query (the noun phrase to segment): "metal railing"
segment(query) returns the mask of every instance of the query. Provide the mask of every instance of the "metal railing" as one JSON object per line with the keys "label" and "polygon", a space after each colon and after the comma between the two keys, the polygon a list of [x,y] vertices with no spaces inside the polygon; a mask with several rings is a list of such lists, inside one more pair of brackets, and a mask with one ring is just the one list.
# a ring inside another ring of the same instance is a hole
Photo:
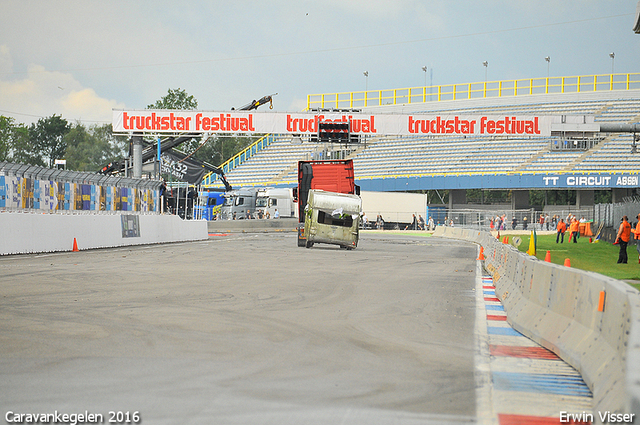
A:
{"label": "metal railing", "polygon": [[[273,134],[267,134],[259,139],[237,154],[219,166],[223,171],[225,175],[232,170],[240,165],[263,149],[270,145],[274,141],[275,137]],[[205,186],[214,184],[219,178],[218,174],[211,172],[204,176],[201,184]]]}
{"label": "metal railing", "polygon": [[307,109],[318,108],[357,108],[375,106],[394,105],[445,101],[450,100],[461,100],[541,94],[572,93],[640,89],[640,73],[628,73],[626,74],[611,74],[553,77],[508,80],[428,86],[392,89],[318,94],[311,94],[307,96]]}

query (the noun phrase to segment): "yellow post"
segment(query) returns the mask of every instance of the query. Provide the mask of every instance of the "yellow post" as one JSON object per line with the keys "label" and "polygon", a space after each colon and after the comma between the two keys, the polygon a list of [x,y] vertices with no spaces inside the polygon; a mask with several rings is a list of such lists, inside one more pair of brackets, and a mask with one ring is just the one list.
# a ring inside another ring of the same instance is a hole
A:
{"label": "yellow post", "polygon": [[613,78],[614,74],[612,73],[610,77],[610,89],[612,92],[613,88]]}
{"label": "yellow post", "polygon": [[580,92],[581,78],[581,76],[578,76],[577,87],[577,92]]}
{"label": "yellow post", "polygon": [[483,97],[486,98],[487,94],[487,83],[486,81],[484,82]]}
{"label": "yellow post", "polygon": [[549,92],[549,77],[546,78],[545,89],[545,94],[548,94]]}

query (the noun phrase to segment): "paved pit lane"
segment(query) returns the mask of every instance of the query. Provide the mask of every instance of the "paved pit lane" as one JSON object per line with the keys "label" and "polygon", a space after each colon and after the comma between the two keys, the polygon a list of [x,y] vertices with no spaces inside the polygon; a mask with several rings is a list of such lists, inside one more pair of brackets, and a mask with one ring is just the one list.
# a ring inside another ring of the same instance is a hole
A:
{"label": "paved pit lane", "polygon": [[0,258],[0,404],[5,421],[7,413],[90,413],[103,415],[106,424],[112,412],[139,412],[143,424],[447,424],[475,422],[474,339],[476,264],[476,245],[437,238],[385,235],[365,235],[356,251],[348,251],[322,244],[309,249],[296,247],[295,233],[215,236],[203,242]]}

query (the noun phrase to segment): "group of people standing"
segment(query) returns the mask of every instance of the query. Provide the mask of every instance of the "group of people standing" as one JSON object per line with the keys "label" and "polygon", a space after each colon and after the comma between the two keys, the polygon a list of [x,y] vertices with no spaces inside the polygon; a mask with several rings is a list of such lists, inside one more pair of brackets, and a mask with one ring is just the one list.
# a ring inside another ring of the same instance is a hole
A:
{"label": "group of people standing", "polygon": [[586,222],[586,218],[582,217],[578,220],[576,216],[570,213],[567,217],[566,222],[561,218],[555,215],[553,218],[554,221],[558,220],[556,226],[557,235],[556,238],[556,243],[564,243],[564,235],[568,229],[570,234],[569,238],[569,242],[577,243],[577,241],[580,236],[580,223]]}

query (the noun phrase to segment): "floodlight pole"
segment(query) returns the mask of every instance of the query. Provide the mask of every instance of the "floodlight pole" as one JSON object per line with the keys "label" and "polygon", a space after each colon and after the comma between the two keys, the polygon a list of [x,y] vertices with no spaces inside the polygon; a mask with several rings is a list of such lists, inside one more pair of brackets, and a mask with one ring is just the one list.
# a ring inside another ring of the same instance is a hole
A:
{"label": "floodlight pole", "polygon": [[544,58],[547,63],[547,79],[549,78],[550,62],[550,56],[548,56]]}
{"label": "floodlight pole", "polygon": [[612,63],[611,73],[613,76],[614,72],[614,64],[615,56],[615,52],[611,52],[609,55],[610,59],[611,57]]}

